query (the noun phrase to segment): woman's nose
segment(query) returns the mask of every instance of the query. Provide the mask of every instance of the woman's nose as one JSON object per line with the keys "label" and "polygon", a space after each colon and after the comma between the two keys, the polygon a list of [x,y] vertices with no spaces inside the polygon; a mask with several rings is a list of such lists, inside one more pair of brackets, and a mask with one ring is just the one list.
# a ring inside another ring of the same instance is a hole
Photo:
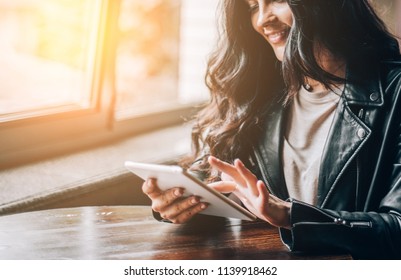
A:
{"label": "woman's nose", "polygon": [[271,8],[270,4],[266,5],[261,5],[260,9],[259,10],[257,21],[257,25],[259,28],[263,28],[264,27],[268,24],[274,20],[274,15]]}

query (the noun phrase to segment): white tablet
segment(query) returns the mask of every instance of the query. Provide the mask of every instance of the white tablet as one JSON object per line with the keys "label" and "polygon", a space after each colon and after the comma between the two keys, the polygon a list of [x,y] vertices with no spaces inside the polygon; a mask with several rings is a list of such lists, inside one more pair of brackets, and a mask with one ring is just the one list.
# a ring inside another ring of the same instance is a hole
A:
{"label": "white tablet", "polygon": [[190,174],[184,169],[178,166],[174,166],[150,164],[127,161],[125,164],[126,168],[138,176],[145,180],[148,178],[155,178],[160,189],[165,190],[175,187],[181,187],[185,189],[184,196],[196,195],[201,198],[201,201],[207,202],[209,205],[201,214],[234,218],[245,220],[255,220],[256,216],[222,194],[209,187],[204,183]]}

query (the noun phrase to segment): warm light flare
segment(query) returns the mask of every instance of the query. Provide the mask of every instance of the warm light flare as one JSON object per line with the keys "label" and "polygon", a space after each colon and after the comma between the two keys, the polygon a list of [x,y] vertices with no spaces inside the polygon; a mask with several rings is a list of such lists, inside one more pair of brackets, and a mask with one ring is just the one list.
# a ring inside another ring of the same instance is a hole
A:
{"label": "warm light flare", "polygon": [[80,1],[59,0],[21,1],[0,1],[0,62],[2,66],[0,73],[0,116],[18,112],[75,103],[81,103],[88,99],[88,94],[84,92],[85,88],[85,81],[89,58],[93,52],[90,39],[96,28],[95,19],[99,16],[95,14],[97,1],[86,0]]}

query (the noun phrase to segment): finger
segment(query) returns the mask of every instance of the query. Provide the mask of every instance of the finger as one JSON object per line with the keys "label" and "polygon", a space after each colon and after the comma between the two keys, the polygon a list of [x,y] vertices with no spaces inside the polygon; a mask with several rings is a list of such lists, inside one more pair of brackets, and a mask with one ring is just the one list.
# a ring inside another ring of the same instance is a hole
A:
{"label": "finger", "polygon": [[270,194],[268,190],[268,185],[264,184],[266,183],[261,180],[258,180],[257,185],[259,191],[261,195],[263,195],[267,197],[271,195]]}
{"label": "finger", "polygon": [[244,180],[238,172],[238,170],[234,166],[230,164],[220,160],[215,157],[211,156],[208,159],[210,165],[215,168],[224,173],[225,173],[232,178],[239,184],[241,185],[245,184]]}
{"label": "finger", "polygon": [[227,174],[223,172],[222,171],[220,178],[221,176],[221,180],[224,181],[233,181],[234,179],[230,176]]}
{"label": "finger", "polygon": [[208,204],[204,202],[201,202],[187,210],[183,212],[171,220],[173,223],[178,224],[184,223],[188,221],[195,216],[195,215],[204,210],[208,207]]}
{"label": "finger", "polygon": [[184,212],[187,211],[192,208],[196,205],[200,203],[200,198],[196,196],[192,196],[181,200],[179,200],[171,204],[160,213],[162,217],[162,218],[167,219],[172,221],[173,220],[178,216]]}
{"label": "finger", "polygon": [[163,211],[171,205],[173,204],[183,196],[184,190],[181,188],[174,188],[170,189],[160,193],[159,195],[152,198],[152,209],[157,212],[159,212]]}
{"label": "finger", "polygon": [[208,186],[219,192],[224,193],[230,193],[236,191],[237,184],[233,181],[217,181],[219,182],[215,182],[208,184]]}
{"label": "finger", "polygon": [[247,186],[253,195],[258,196],[259,196],[259,192],[256,186],[258,181],[257,177],[248,169],[245,166],[242,162],[241,160],[237,159],[234,162],[234,166],[235,166],[238,172],[242,177],[245,181]]}
{"label": "finger", "polygon": [[270,195],[264,182],[260,180],[258,180],[257,184],[257,188],[259,192],[259,198],[261,201],[260,205],[268,205],[269,197]]}

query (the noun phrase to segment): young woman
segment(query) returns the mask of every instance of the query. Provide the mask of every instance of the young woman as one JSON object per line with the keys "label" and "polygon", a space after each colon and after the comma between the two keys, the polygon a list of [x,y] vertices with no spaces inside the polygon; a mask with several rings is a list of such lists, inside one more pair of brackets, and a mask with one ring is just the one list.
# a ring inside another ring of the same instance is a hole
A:
{"label": "young woman", "polygon": [[[247,208],[261,219],[279,228],[283,242],[292,250],[307,252],[349,252],[356,258],[401,258],[401,65],[398,44],[366,0],[353,1],[339,0],[222,0],[222,27],[219,43],[209,62],[206,80],[211,92],[211,101],[197,117],[193,132],[193,163],[191,169],[197,172],[215,188],[222,192],[235,194]],[[146,180],[142,190],[151,198],[153,208],[162,218],[177,223],[184,223],[208,206],[196,197],[182,198],[182,189],[178,187],[161,193],[154,180]]]}

